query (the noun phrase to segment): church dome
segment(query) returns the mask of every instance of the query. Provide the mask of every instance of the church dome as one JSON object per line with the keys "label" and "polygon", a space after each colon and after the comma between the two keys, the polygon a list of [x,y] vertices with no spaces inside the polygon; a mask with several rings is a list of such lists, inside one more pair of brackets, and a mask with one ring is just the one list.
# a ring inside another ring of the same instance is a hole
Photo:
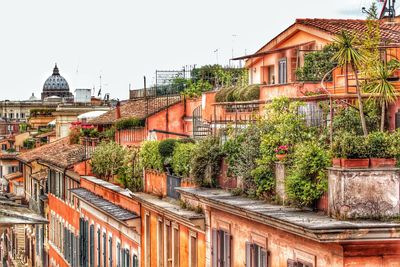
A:
{"label": "church dome", "polygon": [[62,90],[69,91],[69,87],[68,83],[65,79],[65,78],[60,75],[59,70],[56,64],[53,70],[53,74],[46,80],[43,86],[43,91],[50,91],[55,90],[59,91]]}

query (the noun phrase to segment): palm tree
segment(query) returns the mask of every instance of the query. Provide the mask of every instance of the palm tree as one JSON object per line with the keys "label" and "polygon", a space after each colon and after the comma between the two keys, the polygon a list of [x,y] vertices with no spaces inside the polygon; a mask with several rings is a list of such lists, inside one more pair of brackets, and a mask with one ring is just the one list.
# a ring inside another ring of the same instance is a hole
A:
{"label": "palm tree", "polygon": [[392,60],[391,62],[387,63],[380,62],[376,63],[372,76],[368,81],[364,87],[365,91],[372,94],[371,98],[377,96],[377,100],[381,107],[381,120],[380,129],[383,133],[386,113],[386,108],[388,105],[396,100],[396,91],[395,87],[389,79],[400,65],[400,62],[396,60]]}
{"label": "palm tree", "polygon": [[365,116],[363,110],[362,96],[359,84],[358,71],[360,65],[363,60],[363,56],[356,47],[356,36],[349,33],[343,30],[339,35],[334,38],[334,44],[337,48],[337,51],[332,58],[333,61],[337,61],[339,66],[346,67],[351,66],[352,70],[353,70],[356,82],[356,91],[359,104],[359,110],[361,123],[364,135],[368,135],[368,129],[367,131]]}

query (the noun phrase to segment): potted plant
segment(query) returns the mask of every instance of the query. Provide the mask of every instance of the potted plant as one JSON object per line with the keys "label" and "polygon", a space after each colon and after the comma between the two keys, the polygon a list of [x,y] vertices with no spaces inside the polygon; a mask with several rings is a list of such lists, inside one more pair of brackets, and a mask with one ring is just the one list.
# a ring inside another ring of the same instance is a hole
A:
{"label": "potted plant", "polygon": [[287,145],[282,145],[278,147],[275,150],[276,156],[279,161],[281,161],[286,158],[287,154],[288,154],[289,146]]}
{"label": "potted plant", "polygon": [[381,132],[373,132],[368,135],[366,140],[367,142],[368,149],[370,160],[370,168],[374,168],[395,167],[396,163],[396,159],[394,157],[392,149],[389,135],[385,133]]}
{"label": "potted plant", "polygon": [[[334,141],[332,150],[335,160],[333,160],[334,167],[351,168],[369,168],[369,161],[365,137],[361,136],[358,136],[353,133],[346,132],[337,136]],[[338,159],[340,159],[340,164],[339,166]]]}

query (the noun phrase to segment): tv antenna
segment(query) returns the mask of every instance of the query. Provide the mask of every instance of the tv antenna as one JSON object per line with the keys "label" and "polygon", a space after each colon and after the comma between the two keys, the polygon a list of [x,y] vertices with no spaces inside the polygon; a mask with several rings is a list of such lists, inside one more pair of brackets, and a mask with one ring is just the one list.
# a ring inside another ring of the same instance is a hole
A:
{"label": "tv antenna", "polygon": [[380,19],[387,17],[390,18],[395,18],[396,14],[395,7],[395,1],[397,0],[378,0],[378,2],[383,3],[383,5],[379,18]]}

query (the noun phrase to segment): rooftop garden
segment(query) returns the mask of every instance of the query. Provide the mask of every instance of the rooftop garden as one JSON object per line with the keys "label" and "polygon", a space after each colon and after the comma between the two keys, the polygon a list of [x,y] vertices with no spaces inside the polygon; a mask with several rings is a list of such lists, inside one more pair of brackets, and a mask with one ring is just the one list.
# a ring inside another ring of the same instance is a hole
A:
{"label": "rooftop garden", "polygon": [[53,112],[57,111],[54,109],[31,109],[30,112],[30,117],[47,116],[51,116]]}

